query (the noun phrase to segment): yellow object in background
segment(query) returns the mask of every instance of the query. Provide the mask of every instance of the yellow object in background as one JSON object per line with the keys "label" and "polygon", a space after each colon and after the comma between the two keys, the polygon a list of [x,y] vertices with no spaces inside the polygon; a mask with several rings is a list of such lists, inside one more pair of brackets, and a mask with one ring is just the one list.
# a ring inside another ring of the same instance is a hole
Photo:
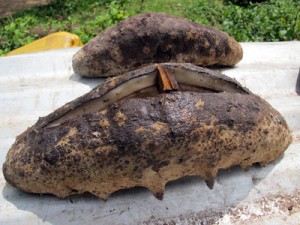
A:
{"label": "yellow object in background", "polygon": [[9,56],[19,54],[49,50],[63,48],[67,48],[81,46],[83,45],[80,39],[77,35],[66,32],[58,32],[51,34],[44,37],[12,51],[6,54],[6,56]]}

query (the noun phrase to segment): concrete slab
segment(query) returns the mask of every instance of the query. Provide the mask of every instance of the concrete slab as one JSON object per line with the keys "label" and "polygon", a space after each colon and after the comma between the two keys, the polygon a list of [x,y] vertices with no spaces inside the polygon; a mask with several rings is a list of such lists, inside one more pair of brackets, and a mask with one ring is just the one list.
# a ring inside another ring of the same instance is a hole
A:
{"label": "concrete slab", "polygon": [[[136,188],[114,193],[106,203],[88,194],[64,199],[58,199],[53,196],[28,194],[17,190],[6,183],[0,172],[0,224],[14,225],[19,224],[87,224],[201,224],[266,224],[300,224],[300,95],[300,75],[299,71],[300,61],[300,41],[292,42],[268,43],[241,43],[244,50],[244,59],[234,68],[223,68],[223,73],[235,78],[252,91],[264,98],[283,114],[292,130],[294,138],[293,142],[282,156],[270,165],[263,167],[254,166],[248,171],[244,171],[237,167],[227,171],[220,171],[213,190],[208,189],[203,180],[193,177],[184,178],[167,184],[163,201],[156,200],[148,190],[141,188]],[[82,78],[73,73],[71,63],[71,57],[79,48],[4,57],[0,58],[0,159],[0,166],[4,163],[5,156],[16,136],[35,123],[39,116],[44,116],[69,101],[89,91],[103,80]]]}

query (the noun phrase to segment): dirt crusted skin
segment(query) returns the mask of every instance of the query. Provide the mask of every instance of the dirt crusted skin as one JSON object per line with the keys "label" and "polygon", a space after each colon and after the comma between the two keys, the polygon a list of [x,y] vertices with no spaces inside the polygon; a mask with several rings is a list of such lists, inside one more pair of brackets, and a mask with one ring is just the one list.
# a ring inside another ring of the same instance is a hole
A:
{"label": "dirt crusted skin", "polygon": [[242,48],[237,41],[226,33],[220,31],[215,28],[191,22],[181,18],[162,13],[152,13],[138,14],[122,21],[116,25],[105,30],[87,44],[74,55],[73,60],[73,66],[74,72],[80,75],[89,77],[112,76],[136,69],[152,63],[174,62],[183,63],[192,63],[196,65],[207,66],[215,65],[232,66],[239,62],[242,58],[243,54]]}
{"label": "dirt crusted skin", "polygon": [[[104,200],[117,190],[139,186],[147,187],[158,198],[162,200],[165,184],[169,181],[186,176],[200,176],[212,188],[212,179],[217,176],[218,170],[238,165],[245,169],[249,168],[253,163],[268,164],[282,154],[291,142],[290,132],[283,117],[265,101],[244,88],[234,80],[218,73],[189,64],[162,64],[163,69],[168,69],[178,83],[178,90],[165,93],[157,89],[157,66],[153,65],[121,76],[110,79],[87,94],[69,103],[43,118],[17,138],[8,153],[3,168],[5,179],[12,185],[27,192],[38,193],[49,193],[60,197],[89,192]],[[134,91],[132,82],[142,83],[146,86]],[[124,93],[128,88],[132,91]],[[184,76],[190,79],[180,79]]]}

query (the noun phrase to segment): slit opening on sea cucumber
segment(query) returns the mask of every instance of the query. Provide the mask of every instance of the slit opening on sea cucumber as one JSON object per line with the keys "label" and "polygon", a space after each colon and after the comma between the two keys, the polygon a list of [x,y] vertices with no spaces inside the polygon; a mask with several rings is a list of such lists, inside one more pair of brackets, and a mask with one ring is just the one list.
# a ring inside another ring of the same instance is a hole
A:
{"label": "slit opening on sea cucumber", "polygon": [[[134,72],[133,76],[129,77],[126,81],[112,88],[105,94],[96,98],[91,99],[87,99],[77,107],[66,112],[62,115],[58,115],[57,118],[49,122],[46,126],[51,127],[57,126],[70,119],[89,113],[98,112],[115,103],[125,98],[130,98],[154,96],[158,95],[162,91],[159,91],[159,85],[157,81],[157,75],[158,71],[156,63],[148,67],[148,69],[140,69]],[[222,92],[248,94],[250,93],[237,83],[224,77],[223,80],[222,75],[218,74],[217,75],[211,74],[204,69],[203,71],[196,71],[200,67],[193,68],[193,66],[185,64],[167,63],[162,63],[162,67],[166,68],[175,80],[178,86],[173,87],[174,91],[177,87],[180,91],[207,92],[209,93],[213,92],[217,93]]]}

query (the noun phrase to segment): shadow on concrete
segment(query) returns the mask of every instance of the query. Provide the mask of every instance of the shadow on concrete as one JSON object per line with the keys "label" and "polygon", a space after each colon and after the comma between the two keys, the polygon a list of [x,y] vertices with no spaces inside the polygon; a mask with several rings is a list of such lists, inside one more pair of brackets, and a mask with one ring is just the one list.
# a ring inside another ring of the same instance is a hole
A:
{"label": "shadow on concrete", "polygon": [[297,95],[300,95],[300,69],[299,67],[298,75],[296,83],[296,91]]}
{"label": "shadow on concrete", "polygon": [[83,77],[77,74],[74,73],[68,78],[72,81],[79,82],[92,88],[94,88],[99,85],[99,84],[104,82],[107,78],[93,78]]}

